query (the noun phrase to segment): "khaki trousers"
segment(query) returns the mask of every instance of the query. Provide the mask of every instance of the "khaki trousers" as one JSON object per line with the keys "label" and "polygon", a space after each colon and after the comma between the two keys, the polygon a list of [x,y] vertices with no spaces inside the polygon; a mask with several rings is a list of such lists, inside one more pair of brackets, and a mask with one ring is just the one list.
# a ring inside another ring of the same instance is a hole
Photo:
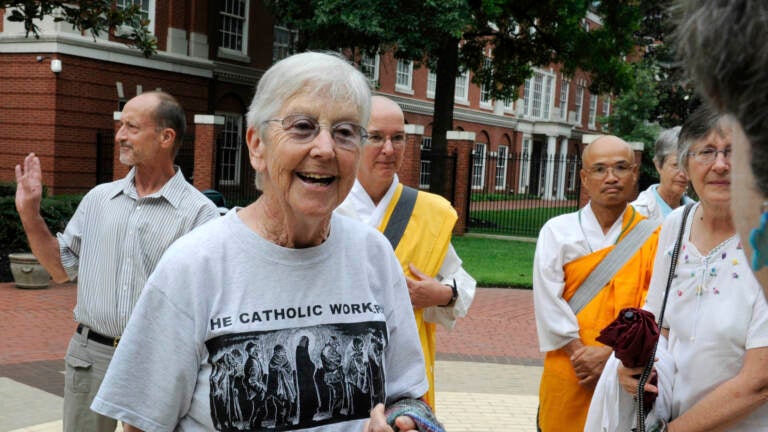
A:
{"label": "khaki trousers", "polygon": [[90,410],[90,406],[104,378],[108,366],[116,348],[87,339],[89,329],[84,327],[81,334],[75,333],[70,341],[65,359],[65,386],[63,410],[63,432],[114,432],[117,425],[116,420],[96,413]]}

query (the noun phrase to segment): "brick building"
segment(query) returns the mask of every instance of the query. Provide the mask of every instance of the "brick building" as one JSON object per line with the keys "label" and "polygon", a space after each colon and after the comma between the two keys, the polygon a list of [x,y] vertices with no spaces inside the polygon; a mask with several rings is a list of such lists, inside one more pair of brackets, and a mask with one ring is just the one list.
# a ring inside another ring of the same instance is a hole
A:
{"label": "brick building", "polygon": [[[112,140],[117,112],[126,101],[142,91],[159,88],[177,96],[187,111],[190,133],[177,161],[199,189],[216,188],[227,194],[254,188],[244,140],[244,116],[258,79],[270,65],[290,52],[293,33],[276,24],[260,1],[227,0],[218,2],[202,0],[118,0],[118,4],[140,3],[158,40],[158,53],[149,59],[110,36],[97,40],[73,31],[69,24],[43,20],[40,39],[26,38],[21,24],[7,21],[7,12],[0,10],[0,182],[14,180],[13,168],[31,150],[41,157],[45,183],[53,193],[83,193],[98,183],[122,176],[126,169],[116,163]],[[471,83],[469,71],[456,79],[454,126],[451,143],[457,181],[452,191],[455,206],[468,205],[467,190],[531,194],[545,199],[560,198],[577,189],[578,176],[576,159],[584,136],[599,132],[598,117],[609,114],[611,97],[589,94],[589,75],[579,72],[569,79],[554,66],[536,69],[514,102],[492,101],[483,89]],[[415,69],[412,62],[397,60],[387,53],[359,59],[360,69],[368,76],[377,92],[391,97],[403,107],[411,136],[408,159],[400,176],[406,184],[425,187],[429,182],[429,161],[419,155],[430,146],[435,76],[425,67]],[[599,17],[589,14],[583,25],[600,25]]]}

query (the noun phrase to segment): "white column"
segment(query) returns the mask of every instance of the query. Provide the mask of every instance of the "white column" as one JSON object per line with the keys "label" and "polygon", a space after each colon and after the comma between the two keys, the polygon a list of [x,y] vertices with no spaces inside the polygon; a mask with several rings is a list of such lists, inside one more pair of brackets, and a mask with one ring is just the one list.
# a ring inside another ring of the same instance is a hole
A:
{"label": "white column", "polygon": [[543,199],[554,199],[553,191],[554,179],[554,168],[555,166],[554,161],[556,154],[556,150],[557,136],[547,136],[547,144],[545,170]]}
{"label": "white column", "polygon": [[518,193],[524,194],[525,193],[530,193],[529,187],[530,183],[531,158],[532,150],[532,136],[528,132],[523,134],[522,146],[519,161],[520,165],[518,187]]}
{"label": "white column", "polygon": [[558,160],[559,167],[558,172],[557,192],[556,195],[557,199],[565,199],[565,189],[566,179],[568,171],[567,162],[568,140],[567,138],[562,138],[560,145],[560,148]]}

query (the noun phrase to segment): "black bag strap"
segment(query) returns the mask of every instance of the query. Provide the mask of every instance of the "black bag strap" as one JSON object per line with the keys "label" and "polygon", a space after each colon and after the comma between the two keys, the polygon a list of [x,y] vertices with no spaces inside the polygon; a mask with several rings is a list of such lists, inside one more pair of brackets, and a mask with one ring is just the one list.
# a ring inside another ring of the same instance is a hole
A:
{"label": "black bag strap", "polygon": [[[661,332],[664,314],[672,281],[673,280],[677,264],[689,213],[694,205],[694,203],[688,203],[685,207],[683,212],[682,219],[676,242],[673,249],[670,267],[664,295],[658,319],[658,323],[659,331]],[[645,432],[645,415],[646,417],[644,402],[644,387],[650,376],[654,363],[656,352],[658,345],[658,340],[650,357],[639,379],[637,393],[637,432]]]}
{"label": "black bag strap", "polygon": [[396,249],[410,220],[417,197],[418,193],[416,189],[403,185],[402,191],[388,222],[383,234],[389,241],[394,249]]}

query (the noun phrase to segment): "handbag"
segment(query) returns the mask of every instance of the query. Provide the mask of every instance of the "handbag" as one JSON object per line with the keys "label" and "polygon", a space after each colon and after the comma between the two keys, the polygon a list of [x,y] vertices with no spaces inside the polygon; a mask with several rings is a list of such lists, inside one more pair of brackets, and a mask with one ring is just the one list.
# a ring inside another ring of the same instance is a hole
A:
{"label": "handbag", "polygon": [[[673,248],[670,267],[662,304],[657,323],[660,330],[661,329],[671,284],[673,280],[682,243],[682,240],[686,226],[688,216],[694,204],[689,202],[684,208],[681,223],[676,242]],[[645,432],[645,419],[646,415],[644,401],[644,387],[650,376],[653,367],[658,345],[658,340],[639,379],[637,393],[637,425],[636,432]]]}

